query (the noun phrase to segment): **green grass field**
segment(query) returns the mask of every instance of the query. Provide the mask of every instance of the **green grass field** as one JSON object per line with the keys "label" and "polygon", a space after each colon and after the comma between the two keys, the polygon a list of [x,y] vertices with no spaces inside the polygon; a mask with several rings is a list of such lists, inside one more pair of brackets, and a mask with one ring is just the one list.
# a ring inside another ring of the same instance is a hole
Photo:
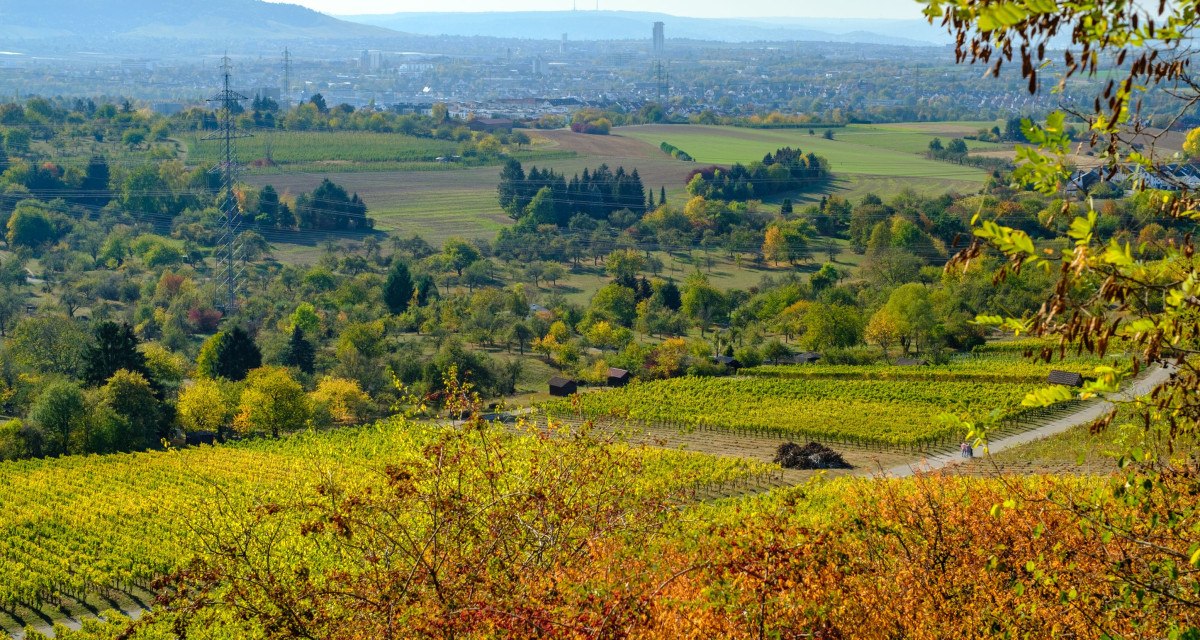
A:
{"label": "green grass field", "polygon": [[[768,211],[788,197],[798,204],[814,203],[829,194],[856,201],[869,192],[887,198],[907,188],[924,195],[975,192],[987,175],[978,169],[928,160],[919,155],[933,137],[945,139],[990,127],[991,123],[924,123],[885,125],[856,125],[836,130],[833,142],[810,134],[804,129],[766,130],[697,126],[661,126],[621,127],[609,136],[593,136],[562,131],[536,132],[534,146],[517,153],[528,169],[532,164],[570,176],[602,164],[638,169],[644,183],[656,191],[665,187],[670,202],[684,203],[686,176],[701,163],[751,162],[783,146],[796,146],[829,157],[836,175],[812,192],[774,195],[765,202]],[[273,154],[280,166],[253,169],[245,180],[257,186],[272,184],[284,195],[295,196],[315,188],[326,175],[364,199],[380,231],[404,235],[416,233],[435,245],[452,236],[489,239],[511,222],[495,200],[499,166],[469,167],[429,162],[423,159],[453,152],[454,144],[393,134],[293,132],[276,135]],[[315,245],[278,245],[275,254],[286,261],[313,262],[321,250]],[[716,276],[742,286],[764,274],[728,263],[714,270],[737,272],[731,277]],[[699,157],[697,163],[680,162],[662,153],[658,146],[665,139]],[[242,161],[263,155],[265,140],[253,138],[240,142]],[[568,295],[590,291],[592,287],[576,290],[573,282],[566,284]],[[980,150],[1004,148],[986,143],[970,144]],[[213,153],[207,142],[198,153]]]}
{"label": "green grass field", "polygon": [[757,130],[710,126],[648,126],[621,128],[619,133],[656,146],[664,140],[688,152],[700,163],[731,164],[736,162],[747,163],[783,147],[796,147],[828,158],[834,173],[838,175],[854,174],[914,178],[929,178],[982,183],[988,174],[979,169],[925,159],[917,154],[926,147],[934,136],[926,133],[868,126],[854,126],[835,130],[833,141],[798,129],[774,130]]}
{"label": "green grass field", "polygon": [[[285,132],[256,132],[253,137],[237,140],[238,158],[247,163],[266,158],[269,147],[273,160],[280,165],[325,162],[332,164],[433,161],[438,157],[457,153],[458,143],[387,133],[355,132],[311,132],[289,131]],[[204,141],[201,135],[183,137],[188,147],[188,161],[199,163],[217,162],[221,146],[218,141]]]}
{"label": "green grass field", "polygon": [[[248,166],[249,173],[268,174],[295,171],[342,173],[365,171],[398,171],[411,172],[461,170],[465,165],[436,162],[438,158],[460,154],[460,144],[456,142],[388,133],[346,131],[326,132],[302,131],[258,131],[251,137],[237,140],[237,159]],[[180,137],[188,162],[206,164],[218,162],[221,148],[219,141],[206,141],[200,133]],[[511,151],[513,156],[523,161],[533,161],[574,155],[560,150],[528,147]],[[499,158],[467,160],[466,166],[493,165],[501,163]],[[263,163],[269,154],[275,166]]]}

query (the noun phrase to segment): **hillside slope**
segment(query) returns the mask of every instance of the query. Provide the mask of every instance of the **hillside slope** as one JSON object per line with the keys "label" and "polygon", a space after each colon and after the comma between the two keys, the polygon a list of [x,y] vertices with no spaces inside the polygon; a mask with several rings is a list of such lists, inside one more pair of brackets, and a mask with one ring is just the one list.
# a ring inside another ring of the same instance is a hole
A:
{"label": "hillside slope", "polygon": [[886,20],[776,19],[714,19],[681,17],[658,13],[621,11],[540,11],[533,12],[437,13],[404,13],[373,15],[346,15],[343,19],[423,35],[488,36],[494,37],[557,40],[565,33],[573,40],[610,40],[649,39],[653,22],[664,21],[668,38],[737,42],[764,41],[798,41],[843,42],[921,46],[947,42],[943,33],[920,20]]}
{"label": "hillside slope", "polygon": [[209,0],[202,2],[187,0],[122,0],[118,2],[104,2],[97,0],[46,0],[34,3],[27,0],[0,0],[0,38],[31,40],[54,38],[167,38],[196,41],[260,38],[267,39],[328,39],[398,35],[380,27],[347,22],[295,5],[263,2],[259,0]]}

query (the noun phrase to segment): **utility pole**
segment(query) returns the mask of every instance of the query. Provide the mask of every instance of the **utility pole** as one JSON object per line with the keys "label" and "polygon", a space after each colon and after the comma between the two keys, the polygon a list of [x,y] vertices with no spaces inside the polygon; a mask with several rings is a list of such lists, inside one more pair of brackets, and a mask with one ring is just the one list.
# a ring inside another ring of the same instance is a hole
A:
{"label": "utility pole", "polygon": [[223,215],[222,234],[217,244],[223,245],[224,281],[227,291],[225,317],[232,317],[236,312],[236,295],[238,275],[236,261],[236,241],[240,230],[239,214],[234,193],[236,166],[234,139],[250,137],[250,134],[236,130],[233,111],[238,102],[248,98],[230,89],[231,69],[231,60],[227,55],[222,59],[223,91],[207,101],[218,104],[221,111],[220,126],[218,131],[206,136],[205,140],[220,140],[223,144],[222,164],[212,170],[220,173],[222,179],[221,208]]}

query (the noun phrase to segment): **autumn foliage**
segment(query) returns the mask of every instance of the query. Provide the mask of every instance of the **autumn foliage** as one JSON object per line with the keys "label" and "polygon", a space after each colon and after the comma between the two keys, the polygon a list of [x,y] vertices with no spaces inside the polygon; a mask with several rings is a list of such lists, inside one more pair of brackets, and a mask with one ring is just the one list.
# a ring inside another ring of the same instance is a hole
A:
{"label": "autumn foliage", "polygon": [[[965,479],[933,475],[907,480],[855,480],[820,483],[726,503],[683,507],[663,494],[639,488],[637,459],[620,454],[622,446],[587,435],[545,432],[527,451],[505,450],[478,424],[446,433],[424,450],[421,461],[379,469],[376,482],[350,487],[326,476],[292,503],[269,503],[245,510],[219,507],[212,530],[198,529],[209,553],[162,584],[160,608],[133,632],[223,624],[254,637],[387,638],[826,638],[1173,637],[1200,623],[1191,557],[1200,542],[1196,471],[1178,466],[1138,500],[1127,500],[1121,488],[1138,473],[1111,479],[1060,477]],[[1163,517],[1145,518],[1147,508]]]}

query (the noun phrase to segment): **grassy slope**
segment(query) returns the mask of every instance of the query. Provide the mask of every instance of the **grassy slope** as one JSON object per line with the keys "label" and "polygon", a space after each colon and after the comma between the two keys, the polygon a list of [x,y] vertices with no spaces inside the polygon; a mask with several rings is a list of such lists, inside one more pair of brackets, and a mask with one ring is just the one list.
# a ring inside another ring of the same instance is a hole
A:
{"label": "grassy slope", "polygon": [[[590,136],[563,131],[535,132],[536,143],[525,159],[526,166],[548,167],[569,176],[604,163],[638,170],[645,184],[656,191],[665,186],[669,201],[679,203],[685,199],[684,181],[696,164],[673,160],[656,148],[665,138],[708,163],[750,162],[782,146],[798,146],[830,158],[837,176],[817,191],[792,197],[801,203],[818,201],[822,195],[837,194],[854,200],[869,192],[887,196],[907,188],[926,194],[975,191],[987,175],[980,170],[927,160],[917,155],[935,135],[948,139],[960,130],[976,131],[986,123],[951,123],[945,126],[923,125],[857,125],[837,130],[835,141],[808,135],[807,130],[763,130],[692,126],[619,127],[612,136]],[[444,154],[443,143],[388,134],[297,133],[276,136],[275,157],[290,173],[261,172],[246,179],[256,185],[273,184],[282,192],[295,195],[314,188],[327,173],[338,173],[334,180],[363,197],[382,231],[404,234],[419,233],[435,245],[450,236],[489,238],[510,221],[494,200],[499,167],[453,168],[419,161],[423,156]],[[283,259],[312,260],[312,246],[281,247],[278,253]],[[251,139],[242,158],[262,155],[261,141]],[[1001,147],[981,143],[971,145],[982,150]],[[320,161],[334,156],[351,162]],[[768,198],[768,204],[778,204],[782,197]]]}
{"label": "grassy slope", "polygon": [[759,159],[764,155],[784,146],[796,147],[828,158],[835,174],[865,175],[944,179],[982,184],[987,174],[978,169],[928,160],[917,155],[934,136],[925,133],[866,126],[854,126],[836,131],[834,140],[827,140],[798,129],[760,130],[702,126],[675,127],[671,126],[647,126],[621,129],[621,134],[637,138],[653,145],[666,141],[688,152],[700,163],[729,164]]}

